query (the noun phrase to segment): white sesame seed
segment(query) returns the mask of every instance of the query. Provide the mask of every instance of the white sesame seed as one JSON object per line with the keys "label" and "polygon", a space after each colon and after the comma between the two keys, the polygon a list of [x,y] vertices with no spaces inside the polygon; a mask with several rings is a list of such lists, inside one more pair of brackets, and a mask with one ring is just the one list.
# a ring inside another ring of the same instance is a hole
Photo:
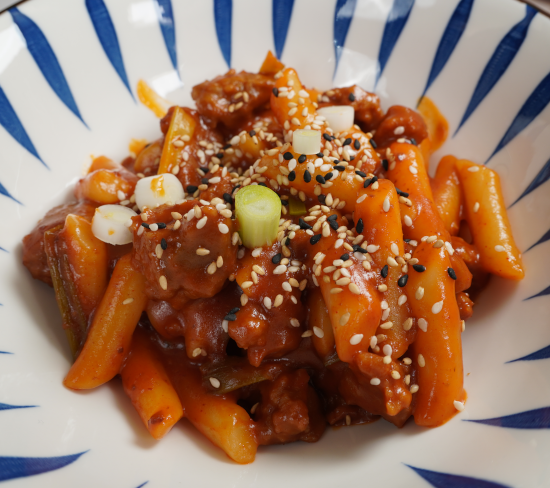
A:
{"label": "white sesame seed", "polygon": [[278,294],[275,299],[273,303],[273,306],[276,307],[280,306],[283,302],[283,296],[280,294]]}
{"label": "white sesame seed", "polygon": [[290,283],[286,282],[283,282],[282,285],[282,287],[285,291],[290,292],[292,291],[292,287],[291,287]]}
{"label": "white sesame seed", "polygon": [[376,386],[380,385],[381,381],[379,378],[373,378],[370,380],[370,384],[374,386]]}
{"label": "white sesame seed", "polygon": [[425,242],[430,243],[428,244],[435,242],[437,240],[437,236],[433,235],[434,236],[430,236],[426,238]]}
{"label": "white sesame seed", "polygon": [[413,174],[416,175],[418,172],[417,168],[414,166],[410,165],[409,167],[409,171]]}
{"label": "white sesame seed", "polygon": [[324,331],[320,328],[316,326],[314,326],[313,329],[313,333],[319,338],[323,338],[324,336]]}
{"label": "white sesame seed", "polygon": [[301,336],[303,338],[311,337],[313,334],[314,333],[310,330],[308,330],[304,332]]}
{"label": "white sesame seed", "polygon": [[384,365],[385,363],[386,365],[391,363],[392,361],[392,360],[391,356],[387,355],[388,356],[384,356],[383,361]]}
{"label": "white sesame seed", "polygon": [[476,166],[472,166],[468,168],[468,171],[472,172],[476,172],[479,171],[479,166],[475,165]]}
{"label": "white sesame seed", "polygon": [[436,302],[432,307],[432,313],[437,314],[440,312],[441,312],[443,305],[443,300]]}
{"label": "white sesame seed", "polygon": [[385,345],[384,345],[383,349],[382,349],[385,356],[391,356],[393,351],[391,345],[387,344]]}
{"label": "white sesame seed", "polygon": [[268,309],[271,309],[272,303],[271,299],[268,297],[264,297],[263,302],[264,306]]}
{"label": "white sesame seed", "polygon": [[344,242],[344,240],[342,239],[337,239],[335,243],[334,248],[337,249],[341,247]]}
{"label": "white sesame seed", "polygon": [[371,336],[369,343],[370,346],[373,350],[377,345],[377,343],[378,341],[376,336]]}
{"label": "white sesame seed", "polygon": [[401,294],[398,300],[398,305],[400,305],[400,306],[407,302],[407,295],[403,294],[402,296]]}
{"label": "white sesame seed", "polygon": [[464,332],[466,327],[465,320],[462,320],[461,323],[461,328],[462,332]]}
{"label": "white sesame seed", "polygon": [[158,226],[155,222],[155,224],[150,224],[149,229],[149,230],[153,231],[157,231],[158,230]]}
{"label": "white sesame seed", "polygon": [[285,273],[287,269],[286,266],[282,265],[279,265],[274,269],[273,274],[277,275]]}
{"label": "white sesame seed", "polygon": [[391,250],[394,255],[399,255],[399,249],[396,243],[392,243],[390,247]]}
{"label": "white sesame seed", "polygon": [[424,294],[424,288],[422,287],[418,287],[415,294],[416,299],[419,300],[423,298]]}
{"label": "white sesame seed", "polygon": [[362,340],[364,336],[362,335],[364,334],[354,334],[350,339],[350,341],[349,341],[351,345],[358,345]]}
{"label": "white sesame seed", "polygon": [[390,209],[390,203],[389,196],[388,196],[384,199],[383,204],[383,208],[384,212],[388,212]]}
{"label": "white sesame seed", "polygon": [[419,320],[418,318],[418,326],[423,332],[427,332],[428,323],[424,318],[420,318]]}
{"label": "white sesame seed", "polygon": [[366,199],[367,195],[365,194],[362,195],[362,196],[357,199],[356,203],[360,203]]}
{"label": "white sesame seed", "polygon": [[167,284],[167,280],[165,276],[160,276],[159,280],[159,284],[163,290],[167,290],[168,285]]}
{"label": "white sesame seed", "polygon": [[417,392],[418,392],[419,388],[420,387],[416,384],[412,384],[410,388],[410,392],[413,394]]}
{"label": "white sesame seed", "polygon": [[132,303],[134,300],[134,298],[128,298],[126,299],[122,302],[124,306],[125,305]]}
{"label": "white sesame seed", "polygon": [[120,200],[124,200],[126,199],[126,195],[125,194],[122,190],[118,190],[117,193],[117,198]]}
{"label": "white sesame seed", "polygon": [[[229,322],[227,320],[223,320],[222,323],[222,328],[227,334],[228,330],[228,326]],[[242,296],[248,296],[243,294]]]}
{"label": "white sesame seed", "polygon": [[475,202],[474,206],[473,207],[473,211],[475,214],[479,210],[480,206],[479,202]]}
{"label": "white sesame seed", "polygon": [[500,252],[504,252],[506,249],[505,250],[504,246],[500,245],[496,245],[494,249],[496,250],[494,251]]}
{"label": "white sesame seed", "polygon": [[403,126],[399,126],[395,128],[393,132],[394,132],[395,135],[401,135],[405,132],[405,128]]}
{"label": "white sesame seed", "polygon": [[381,324],[380,323],[380,328],[386,330],[391,329],[393,327],[393,323],[390,321],[386,322],[385,322]]}
{"label": "white sesame seed", "polygon": [[421,367],[425,367],[426,364],[424,356],[421,354],[419,354],[418,357],[418,365]]}
{"label": "white sesame seed", "polygon": [[387,259],[387,264],[390,266],[394,267],[398,267],[399,265],[395,259],[393,257],[389,256]]}
{"label": "white sesame seed", "polygon": [[413,224],[413,222],[410,216],[406,215],[404,217],[404,222],[406,226],[411,227]]}
{"label": "white sesame seed", "polygon": [[253,281],[246,281],[241,284],[241,289],[246,289],[250,287],[254,284]]}
{"label": "white sesame seed", "polygon": [[342,326],[346,325],[348,322],[351,314],[348,312],[340,316],[339,324]]}
{"label": "white sesame seed", "polygon": [[207,216],[204,216],[198,221],[196,226],[198,230],[199,229],[202,229],[206,224],[207,220]]}
{"label": "white sesame seed", "polygon": [[391,373],[390,373],[393,379],[397,379],[396,380],[401,378],[401,376],[398,371],[394,370],[392,370]]}
{"label": "white sesame seed", "polygon": [[455,400],[453,403],[454,407],[460,412],[461,412],[464,410],[465,406],[463,402],[457,401]]}
{"label": "white sesame seed", "polygon": [[439,248],[443,247],[444,243],[444,241],[440,239],[439,239],[435,241],[433,245],[434,248]]}
{"label": "white sesame seed", "polygon": [[218,224],[218,228],[221,234],[227,234],[229,231],[229,229],[227,225],[223,223],[219,223],[221,224]]}
{"label": "white sesame seed", "polygon": [[216,378],[212,377],[210,377],[209,380],[212,386],[217,389],[217,387],[218,389],[221,385],[220,381]]}
{"label": "white sesame seed", "polygon": [[290,321],[291,326],[296,328],[299,327],[300,327],[300,325],[299,321],[295,318],[291,318]]}

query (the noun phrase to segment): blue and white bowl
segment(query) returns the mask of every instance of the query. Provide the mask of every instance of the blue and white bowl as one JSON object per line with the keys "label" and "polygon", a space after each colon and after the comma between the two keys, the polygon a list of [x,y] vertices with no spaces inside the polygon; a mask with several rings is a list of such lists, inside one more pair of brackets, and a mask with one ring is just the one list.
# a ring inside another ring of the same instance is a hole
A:
{"label": "blue and white bowl", "polygon": [[[13,487],[84,487],[193,486],[278,487],[284,485],[416,487],[548,487],[550,476],[550,326],[550,265],[545,253],[550,250],[550,105],[550,20],[514,0],[296,0],[214,0],[202,1],[140,0],[32,0],[0,15],[0,431],[0,480]],[[261,448],[254,465],[235,465],[183,420],[161,443],[150,438],[116,380],[92,392],[74,393],[61,385],[71,362],[52,289],[33,280],[21,264],[21,239],[48,209],[70,198],[73,182],[82,175],[92,155],[105,154],[119,161],[127,155],[130,138],[156,139],[159,121],[137,101],[136,84],[141,78],[174,103],[189,104],[191,86],[232,68],[256,71],[268,48],[298,70],[305,84],[322,88],[355,83],[380,94],[384,108],[396,103],[414,107],[422,93],[432,98],[449,120],[451,137],[433,159],[449,153],[491,166],[500,174],[517,242],[524,255],[526,278],[519,284],[493,279],[478,304],[464,334],[465,382],[469,397],[466,410],[440,429],[427,430],[410,423],[400,430],[385,422],[328,431],[320,443]]]}

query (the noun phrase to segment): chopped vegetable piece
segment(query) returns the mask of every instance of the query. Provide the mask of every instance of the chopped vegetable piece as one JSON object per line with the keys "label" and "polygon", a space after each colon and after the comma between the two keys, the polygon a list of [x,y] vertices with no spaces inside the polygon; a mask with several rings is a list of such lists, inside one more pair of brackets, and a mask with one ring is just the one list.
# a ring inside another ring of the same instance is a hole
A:
{"label": "chopped vegetable piece", "polygon": [[132,217],[137,216],[137,213],[130,209],[119,205],[104,205],[97,208],[92,221],[92,231],[95,237],[100,240],[109,244],[118,245],[124,245],[132,242],[133,237],[131,232],[126,224]]}
{"label": "chopped vegetable piece", "polygon": [[328,124],[332,129],[336,133],[344,131],[352,127],[354,120],[354,107],[347,105],[340,106],[334,106],[324,107],[317,110],[317,113],[325,117]]}
{"label": "chopped vegetable piece", "polygon": [[307,212],[306,208],[305,203],[300,200],[290,197],[289,200],[289,211],[291,216],[298,216],[306,214]]}
{"label": "chopped vegetable piece", "polygon": [[160,205],[171,202],[173,205],[178,201],[183,199],[185,195],[182,184],[177,177],[171,174],[160,175],[143,178],[137,183],[135,191],[136,203],[141,211],[145,207],[153,209]]}
{"label": "chopped vegetable piece", "polygon": [[317,130],[300,129],[293,132],[293,147],[295,152],[302,154],[308,155],[312,155],[318,153],[320,148],[321,142],[321,132]]}

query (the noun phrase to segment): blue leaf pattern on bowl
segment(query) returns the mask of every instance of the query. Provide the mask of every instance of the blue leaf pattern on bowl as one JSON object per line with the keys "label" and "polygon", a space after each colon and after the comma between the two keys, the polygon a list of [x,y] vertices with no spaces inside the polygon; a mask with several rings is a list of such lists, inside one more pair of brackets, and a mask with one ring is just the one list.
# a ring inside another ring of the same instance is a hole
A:
{"label": "blue leaf pattern on bowl", "polygon": [[0,194],[5,196],[20,204],[22,204],[21,202],[11,195],[5,187],[0,183]]}
{"label": "blue leaf pattern on bowl", "polygon": [[36,458],[32,457],[14,457],[0,456],[0,481],[4,481],[18,478],[31,476],[59,469],[68,465],[74,462],[87,451],[79,453],[65,456]]}
{"label": "blue leaf pattern on bowl", "polygon": [[532,353],[527,355],[507,362],[507,364],[516,362],[521,361],[530,361],[550,358],[550,345],[549,345]]}
{"label": "blue leaf pattern on bowl", "polygon": [[538,245],[543,243],[549,240],[550,238],[550,230],[548,230],[540,239],[528,248],[525,252],[526,252]]}
{"label": "blue leaf pattern on bowl", "polygon": [[272,0],[272,24],[275,52],[277,58],[281,59],[286,41],[294,4],[294,0]]}
{"label": "blue leaf pattern on bowl", "polygon": [[504,135],[491,155],[485,163],[486,165],[492,158],[492,157],[502,149],[522,131],[541,113],[550,101],[550,72],[538,85],[528,98],[514,119]]}
{"label": "blue leaf pattern on bowl", "polygon": [[450,474],[428,470],[415,467],[405,464],[425,480],[433,486],[437,488],[510,488],[506,485],[481,479],[457,475]]}
{"label": "blue leaf pattern on bowl", "polygon": [[465,29],[469,19],[473,3],[473,0],[461,0],[454,11],[446,27],[439,44],[432,65],[425,88],[420,99],[424,96],[431,85],[443,69],[453,52],[459,41]]}
{"label": "blue leaf pattern on bowl", "polygon": [[357,0],[337,0],[334,15],[333,38],[335,54],[335,61],[334,76],[336,73],[339,62],[345,43],[347,36],[354,14],[357,2]]}
{"label": "blue leaf pattern on bowl", "polygon": [[521,200],[524,197],[533,191],[541,185],[550,179],[550,158],[542,168],[533,180],[525,190],[510,206],[511,207]]}
{"label": "blue leaf pattern on bowl", "polygon": [[232,0],[214,0],[214,18],[217,38],[220,49],[228,67],[231,67],[232,20]]}
{"label": "blue leaf pattern on bowl", "polygon": [[549,286],[537,294],[536,294],[524,299],[524,301],[543,296],[550,295],[550,286]]}
{"label": "blue leaf pattern on bowl", "polygon": [[525,17],[510,30],[499,43],[482,73],[477,84],[464,114],[454,134],[455,136],[462,126],[492,89],[510,65],[521,47],[526,37],[530,24],[537,12],[535,9],[526,4],[526,10]]}
{"label": "blue leaf pattern on bowl", "polygon": [[[39,155],[11,104],[2,88],[0,86],[0,123],[4,128],[16,141],[41,162],[44,166],[48,167]],[[6,191],[4,187],[0,185],[0,192],[5,195],[20,203]]]}
{"label": "blue leaf pattern on bowl", "polygon": [[550,428],[550,407],[545,407],[500,417],[486,419],[472,420],[464,420],[464,421],[506,428],[523,429],[546,429]]}
{"label": "blue leaf pattern on bowl", "polygon": [[101,45],[111,64],[126,87],[133,99],[135,99],[128,80],[120,47],[116,31],[108,10],[103,0],[86,0],[85,5],[97,36]]}
{"label": "blue leaf pattern on bowl", "polygon": [[141,488],[146,485],[147,485],[148,481],[147,481],[143,483],[136,488]]}
{"label": "blue leaf pattern on bowl", "polygon": [[0,403],[0,411],[7,410],[18,409],[33,408],[37,406],[35,405],[11,405],[3,403]]}
{"label": "blue leaf pattern on bowl", "polygon": [[384,29],[378,56],[378,63],[375,84],[376,86],[380,78],[405,25],[407,22],[415,0],[394,0],[393,4],[387,19]]}
{"label": "blue leaf pattern on bowl", "polygon": [[4,354],[9,355],[13,354],[13,353],[5,351],[0,351],[0,354]]}
{"label": "blue leaf pattern on bowl", "polygon": [[67,107],[71,112],[79,118],[86,127],[87,126],[80,113],[57,57],[44,34],[35,22],[15,8],[9,10],[14,22],[18,27],[26,41],[27,48],[47,82],[59,98]]}
{"label": "blue leaf pattern on bowl", "polygon": [[177,54],[176,47],[176,39],[175,24],[171,0],[155,0],[157,7],[157,11],[160,27],[163,37],[173,68],[178,72]]}

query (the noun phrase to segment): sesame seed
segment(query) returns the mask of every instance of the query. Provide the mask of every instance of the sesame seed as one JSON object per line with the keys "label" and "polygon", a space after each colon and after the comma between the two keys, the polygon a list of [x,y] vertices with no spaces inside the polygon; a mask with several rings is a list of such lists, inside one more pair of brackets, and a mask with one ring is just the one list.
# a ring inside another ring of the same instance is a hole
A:
{"label": "sesame seed", "polygon": [[311,337],[313,334],[313,332],[309,330],[307,331],[306,331],[300,336],[303,338]]}
{"label": "sesame seed", "polygon": [[401,294],[398,300],[398,305],[400,305],[400,306],[407,302],[407,295],[403,294],[402,296]]}
{"label": "sesame seed", "polygon": [[419,320],[418,318],[418,326],[423,332],[427,332],[428,323],[427,322],[424,318],[420,318]]}
{"label": "sesame seed", "polygon": [[384,321],[387,319],[390,313],[391,309],[387,308],[389,309],[384,310],[381,317],[381,320]]}
{"label": "sesame seed", "polygon": [[280,294],[278,294],[275,299],[273,303],[273,306],[276,307],[280,306],[283,302],[283,296]]}
{"label": "sesame seed", "polygon": [[316,326],[314,326],[313,329],[313,333],[319,338],[323,338],[324,336],[324,331],[320,328]]}
{"label": "sesame seed", "polygon": [[410,392],[413,394],[417,392],[418,392],[419,388],[420,387],[416,384],[412,384],[410,388]]}
{"label": "sesame seed", "polygon": [[393,323],[390,321],[386,322],[385,322],[381,324],[380,323],[380,328],[383,329],[391,329],[393,327]]}
{"label": "sesame seed", "polygon": [[468,171],[472,172],[476,172],[479,171],[479,166],[475,165],[477,166],[472,166],[468,168]]}
{"label": "sesame seed", "polygon": [[414,166],[410,165],[409,167],[409,171],[414,175],[416,175],[418,172],[417,168]]}
{"label": "sesame seed", "polygon": [[197,225],[196,224],[197,229],[202,229],[206,224],[207,220],[207,216],[205,216],[198,220]]}
{"label": "sesame seed", "polygon": [[374,386],[376,386],[380,385],[381,381],[379,378],[373,378],[370,380],[370,384]]}
{"label": "sesame seed", "polygon": [[385,356],[391,356],[393,351],[391,345],[387,344],[383,346],[383,352]]}
{"label": "sesame seed", "polygon": [[[387,285],[383,284],[377,287],[378,291],[382,292],[386,292],[388,288]],[[366,262],[367,261],[363,262],[366,263]]]}
{"label": "sesame seed", "polygon": [[394,370],[392,370],[391,373],[390,373],[393,379],[397,379],[396,380],[401,378],[401,376],[398,371]]}
{"label": "sesame seed", "polygon": [[364,194],[362,196],[357,199],[356,203],[358,203],[358,204],[365,200],[367,196],[368,195]]}
{"label": "sesame seed", "polygon": [[398,267],[399,265],[395,259],[393,257],[389,256],[387,259],[387,264],[393,267]]}
{"label": "sesame seed", "polygon": [[418,287],[415,293],[415,298],[418,300],[422,299],[424,295],[424,288],[422,287]]}
{"label": "sesame seed", "polygon": [[391,356],[387,355],[389,356],[384,356],[383,361],[384,365],[385,363],[386,365],[391,363],[392,361],[392,360]]}
{"label": "sesame seed", "polygon": [[291,285],[287,282],[283,282],[282,285],[282,287],[285,291],[290,292],[292,291],[292,289]]}
{"label": "sesame seed", "polygon": [[167,282],[167,278],[164,276],[160,276],[159,281],[159,283],[161,287],[163,290],[167,290],[168,285]]}
{"label": "sesame seed", "polygon": [[394,132],[395,135],[401,135],[405,132],[405,128],[403,126],[399,126],[395,128],[393,132]]}
{"label": "sesame seed", "polygon": [[243,290],[248,288],[252,286],[253,284],[253,282],[251,281],[245,281],[240,285]]}
{"label": "sesame seed", "polygon": [[413,324],[413,319],[409,317],[409,318],[406,319],[402,326],[403,328],[403,330],[407,331],[411,329]]}
{"label": "sesame seed", "polygon": [[384,199],[383,204],[383,208],[384,212],[388,212],[390,209],[390,203],[389,196],[388,196]]}
{"label": "sesame seed", "polygon": [[339,320],[339,324],[342,326],[346,325],[348,322],[351,314],[348,312],[342,315],[341,316]]}
{"label": "sesame seed", "polygon": [[273,274],[277,275],[285,273],[287,269],[286,266],[282,265],[279,265],[274,269]]}
{"label": "sesame seed", "polygon": [[359,287],[354,283],[350,283],[348,287],[351,292],[358,295],[361,293]]}
{"label": "sesame seed", "polygon": [[150,224],[149,226],[149,230],[153,231],[157,231],[159,227],[158,224]]}
{"label": "sesame seed", "polygon": [[134,300],[134,298],[128,298],[126,299],[122,302],[124,306],[125,305],[132,303]]}
{"label": "sesame seed", "polygon": [[212,386],[217,389],[217,387],[218,389],[221,385],[220,381],[216,378],[212,377],[210,377],[209,380]]}
{"label": "sesame seed", "polygon": [[433,246],[435,248],[439,248],[443,247],[444,243],[444,241],[439,239],[437,240],[436,241]]}
{"label": "sesame seed", "polygon": [[362,340],[364,336],[362,335],[364,334],[354,334],[350,339],[349,341],[351,345],[358,345]]}
{"label": "sesame seed", "polygon": [[406,215],[404,217],[404,222],[406,226],[411,227],[413,224],[413,222],[410,216]]}
{"label": "sesame seed", "polygon": [[437,314],[440,312],[441,312],[443,305],[443,300],[436,302],[432,307],[432,313]]}
{"label": "sesame seed", "polygon": [[473,207],[473,211],[475,214],[479,210],[480,206],[479,202],[476,202]]}
{"label": "sesame seed", "polygon": [[217,265],[215,261],[211,262],[207,268],[207,273],[211,275],[215,273],[217,269]]}
{"label": "sesame seed", "polygon": [[504,246],[500,245],[496,245],[494,249],[496,250],[494,251],[500,252],[504,252],[505,250]]}
{"label": "sesame seed", "polygon": [[386,278],[388,274],[389,270],[387,263],[382,269],[380,273],[382,277],[382,278]]}
{"label": "sesame seed", "polygon": [[405,287],[408,281],[408,274],[405,274],[399,278],[397,283],[399,287]]}
{"label": "sesame seed", "polygon": [[424,356],[421,354],[419,354],[418,357],[418,365],[421,367],[425,367],[426,364]]}
{"label": "sesame seed", "polygon": [[299,321],[295,318],[291,318],[290,321],[291,326],[296,328],[299,327],[300,327],[300,325]]}
{"label": "sesame seed", "polygon": [[461,412],[464,410],[465,406],[463,402],[457,401],[455,400],[453,403],[454,407],[460,412]]}
{"label": "sesame seed", "polygon": [[366,249],[368,253],[373,253],[377,251],[378,251],[379,247],[380,246],[376,245],[370,244],[372,245],[368,245]]}

